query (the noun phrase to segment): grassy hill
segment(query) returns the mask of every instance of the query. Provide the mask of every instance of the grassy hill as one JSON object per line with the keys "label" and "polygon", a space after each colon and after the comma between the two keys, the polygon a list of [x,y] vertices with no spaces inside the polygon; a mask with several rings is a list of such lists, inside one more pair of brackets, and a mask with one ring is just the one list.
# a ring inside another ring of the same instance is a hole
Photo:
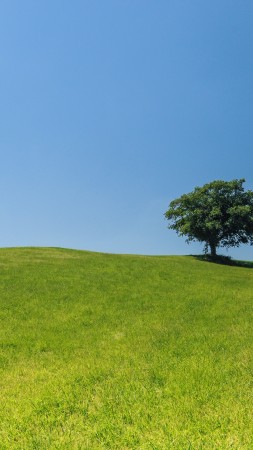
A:
{"label": "grassy hill", "polygon": [[193,257],[172,256],[154,257],[103,254],[61,249],[0,249],[0,449],[141,449],[145,450],[176,449],[253,449],[252,417],[253,401],[253,272],[251,267],[234,267],[203,262]]}

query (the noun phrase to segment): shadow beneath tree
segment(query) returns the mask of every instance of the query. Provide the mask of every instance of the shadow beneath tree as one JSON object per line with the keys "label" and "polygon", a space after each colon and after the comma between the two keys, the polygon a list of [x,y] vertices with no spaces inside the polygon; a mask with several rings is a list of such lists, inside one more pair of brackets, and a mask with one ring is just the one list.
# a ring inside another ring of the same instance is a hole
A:
{"label": "shadow beneath tree", "polygon": [[232,266],[237,267],[241,267],[251,269],[253,269],[253,261],[247,261],[235,260],[228,256],[221,255],[217,255],[214,257],[210,257],[212,256],[208,254],[206,255],[188,255],[198,260],[204,262],[210,262],[216,264]]}

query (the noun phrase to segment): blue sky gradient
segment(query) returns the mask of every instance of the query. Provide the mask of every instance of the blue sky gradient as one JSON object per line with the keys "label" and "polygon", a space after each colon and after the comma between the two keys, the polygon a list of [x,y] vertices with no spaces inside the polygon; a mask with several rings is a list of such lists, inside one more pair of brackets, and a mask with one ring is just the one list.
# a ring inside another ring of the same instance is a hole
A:
{"label": "blue sky gradient", "polygon": [[[253,126],[253,62],[252,53],[253,31],[253,1],[214,0],[207,2],[192,0],[106,0],[52,0],[35,1],[3,0],[0,5],[0,141],[1,169],[0,186],[2,194],[0,246],[56,246],[119,253],[164,254],[201,253],[202,246],[195,244],[188,245],[172,231],[167,230],[163,215],[170,201],[197,186],[216,179],[246,178],[245,189],[253,189]],[[253,247],[243,246],[228,253],[234,257],[253,260]]]}

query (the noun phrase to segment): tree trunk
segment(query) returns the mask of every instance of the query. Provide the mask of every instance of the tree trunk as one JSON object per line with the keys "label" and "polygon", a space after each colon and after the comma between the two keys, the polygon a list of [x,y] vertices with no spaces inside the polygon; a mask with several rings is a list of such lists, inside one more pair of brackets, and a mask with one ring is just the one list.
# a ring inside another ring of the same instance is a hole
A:
{"label": "tree trunk", "polygon": [[209,244],[211,252],[211,257],[214,258],[215,258],[217,254],[216,253],[216,246],[215,244],[210,242]]}

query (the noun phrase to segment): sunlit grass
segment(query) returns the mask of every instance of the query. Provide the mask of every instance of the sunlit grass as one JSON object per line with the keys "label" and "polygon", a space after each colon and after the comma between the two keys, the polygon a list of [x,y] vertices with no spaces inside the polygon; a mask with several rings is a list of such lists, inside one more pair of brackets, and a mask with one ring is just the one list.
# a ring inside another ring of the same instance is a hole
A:
{"label": "sunlit grass", "polygon": [[249,267],[226,266],[198,260],[193,257],[153,257],[113,255],[58,249],[1,249],[0,254],[0,376],[0,449],[144,449],[253,449],[252,417],[253,403],[253,298],[252,294],[253,270]]}

